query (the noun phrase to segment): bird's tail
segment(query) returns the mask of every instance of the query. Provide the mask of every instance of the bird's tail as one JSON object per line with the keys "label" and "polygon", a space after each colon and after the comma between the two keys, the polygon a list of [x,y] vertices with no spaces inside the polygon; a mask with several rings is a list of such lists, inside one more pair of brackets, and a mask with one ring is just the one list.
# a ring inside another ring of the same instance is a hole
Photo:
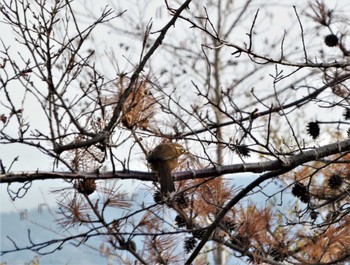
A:
{"label": "bird's tail", "polygon": [[171,171],[167,164],[168,163],[160,163],[158,167],[158,176],[161,188],[161,193],[166,194],[166,193],[170,193],[175,191],[175,188],[173,178],[171,174]]}

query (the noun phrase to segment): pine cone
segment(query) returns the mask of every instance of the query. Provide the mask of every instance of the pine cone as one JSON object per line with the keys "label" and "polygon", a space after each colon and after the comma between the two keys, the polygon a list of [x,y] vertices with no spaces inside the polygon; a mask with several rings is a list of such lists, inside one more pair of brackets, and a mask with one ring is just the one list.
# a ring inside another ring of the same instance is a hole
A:
{"label": "pine cone", "polygon": [[317,121],[315,122],[310,122],[307,127],[307,131],[310,136],[312,136],[313,139],[315,139],[319,136],[320,130],[320,128],[318,123]]}
{"label": "pine cone", "polygon": [[325,44],[330,47],[333,47],[337,45],[339,40],[338,41],[338,37],[336,35],[332,34],[328,35],[324,38],[324,40]]}

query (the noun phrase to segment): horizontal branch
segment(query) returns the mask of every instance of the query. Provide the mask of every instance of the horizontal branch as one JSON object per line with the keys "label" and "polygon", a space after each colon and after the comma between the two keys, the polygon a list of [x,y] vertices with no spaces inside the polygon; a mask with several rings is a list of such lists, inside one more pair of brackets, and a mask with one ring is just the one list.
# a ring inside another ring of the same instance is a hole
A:
{"label": "horizontal branch", "polygon": [[56,153],[59,154],[63,152],[64,151],[81,148],[85,147],[89,147],[95,144],[104,142],[108,139],[109,135],[107,132],[101,132],[97,134],[94,137],[84,141],[78,141],[72,142],[68,144],[64,145],[58,145],[52,150]]}
{"label": "horizontal branch", "polygon": [[[334,143],[298,153],[289,157],[278,160],[254,163],[244,163],[222,166],[218,166],[211,168],[190,171],[174,172],[174,176],[176,180],[181,180],[201,178],[220,176],[227,174],[248,172],[259,173],[276,170],[283,168],[293,168],[308,162],[313,161],[332,155],[343,152],[350,152],[350,140],[348,139],[340,142]],[[0,183],[7,183],[24,182],[37,180],[60,179],[114,179],[135,179],[143,181],[156,181],[155,173],[142,171],[122,170],[124,171],[93,172],[89,173],[85,172],[76,173],[70,172],[42,172],[38,171],[34,172],[27,172],[15,173],[11,172],[0,175]]]}
{"label": "horizontal branch", "polygon": [[0,183],[11,183],[18,182],[20,183],[37,180],[42,180],[65,179],[71,180],[76,179],[96,179],[100,180],[109,179],[135,179],[147,181],[153,181],[156,179],[154,173],[147,172],[141,171],[125,171],[117,171],[113,172],[111,171],[99,173],[95,172],[81,172],[77,173],[71,172],[53,172],[45,171],[27,172],[23,172],[15,173],[11,172],[4,174],[0,174]]}

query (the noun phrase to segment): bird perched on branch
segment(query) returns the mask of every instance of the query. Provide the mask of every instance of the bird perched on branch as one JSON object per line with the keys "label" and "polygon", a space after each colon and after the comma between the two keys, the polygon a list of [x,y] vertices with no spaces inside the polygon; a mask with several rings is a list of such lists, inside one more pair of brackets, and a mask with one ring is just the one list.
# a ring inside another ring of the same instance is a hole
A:
{"label": "bird perched on branch", "polygon": [[174,143],[162,143],[155,147],[148,155],[147,160],[151,167],[153,171],[157,172],[158,179],[160,183],[161,191],[162,194],[170,193],[175,191],[175,188],[173,178],[171,172],[177,167],[178,163],[178,158],[183,154],[188,153],[180,144]]}

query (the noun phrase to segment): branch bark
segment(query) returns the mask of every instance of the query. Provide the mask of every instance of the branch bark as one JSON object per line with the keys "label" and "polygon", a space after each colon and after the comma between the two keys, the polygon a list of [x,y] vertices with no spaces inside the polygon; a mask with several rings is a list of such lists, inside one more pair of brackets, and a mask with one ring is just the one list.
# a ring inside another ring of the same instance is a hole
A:
{"label": "branch bark", "polygon": [[[282,169],[292,169],[305,163],[313,161],[332,155],[344,152],[350,152],[350,140],[348,139],[343,141],[326,145],[306,151],[304,151],[284,159],[255,163],[244,163],[222,166],[218,166],[210,168],[199,170],[176,172],[173,174],[176,180],[198,179],[202,178],[219,176],[227,174],[249,172],[256,173],[260,173]],[[17,182],[21,183],[29,181],[53,179],[112,179],[116,178],[121,179],[135,179],[145,181],[154,181],[157,179],[154,173],[141,171],[115,171],[96,173],[98,172],[82,172],[78,173],[64,172],[38,172],[8,173],[0,175],[0,183],[13,183]]]}

